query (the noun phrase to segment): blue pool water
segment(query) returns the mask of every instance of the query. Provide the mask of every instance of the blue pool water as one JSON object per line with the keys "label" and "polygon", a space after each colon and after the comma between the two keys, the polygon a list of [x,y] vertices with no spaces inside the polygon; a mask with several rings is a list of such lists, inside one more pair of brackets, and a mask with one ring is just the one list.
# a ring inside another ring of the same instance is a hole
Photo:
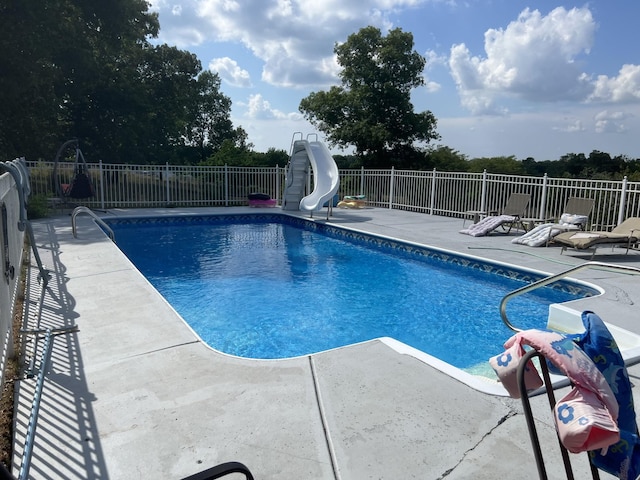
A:
{"label": "blue pool water", "polygon": [[[238,356],[264,359],[283,358],[308,354],[384,336],[388,336],[441,359],[459,368],[473,368],[501,350],[503,342],[512,334],[501,322],[499,304],[504,295],[536,279],[526,272],[518,272],[480,261],[352,233],[341,233],[337,230],[286,216],[264,216],[184,218],[110,221],[119,247],[205,342],[217,350]],[[567,286],[560,288],[544,288],[517,298],[508,304],[508,317],[523,328],[544,328],[548,314],[548,305],[595,293],[582,286]]]}

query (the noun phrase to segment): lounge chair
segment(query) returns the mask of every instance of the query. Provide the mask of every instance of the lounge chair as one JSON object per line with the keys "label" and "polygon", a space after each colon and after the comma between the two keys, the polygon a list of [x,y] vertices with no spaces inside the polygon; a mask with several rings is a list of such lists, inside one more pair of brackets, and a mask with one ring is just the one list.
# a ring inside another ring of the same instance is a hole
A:
{"label": "lounge chair", "polygon": [[584,230],[594,205],[594,199],[585,198],[571,197],[567,202],[564,208],[563,213],[556,222],[550,222],[539,225],[523,235],[512,240],[512,243],[533,246],[548,246],[549,242],[557,235],[563,232],[580,230]]}
{"label": "lounge chair", "polygon": [[499,227],[506,229],[505,233],[509,233],[513,227],[521,223],[521,219],[529,203],[531,196],[530,194],[526,194],[512,193],[506,204],[499,215],[494,215],[488,216],[467,228],[461,230],[460,233],[467,234],[473,236],[485,236]]}
{"label": "lounge chair", "polygon": [[562,245],[562,254],[569,247],[579,250],[585,250],[593,248],[592,259],[595,254],[596,250],[599,245],[607,244],[613,246],[618,245],[626,247],[626,253],[628,253],[629,249],[640,241],[640,217],[630,217],[609,232],[605,231],[573,232],[564,232],[554,237],[553,243],[557,243]]}

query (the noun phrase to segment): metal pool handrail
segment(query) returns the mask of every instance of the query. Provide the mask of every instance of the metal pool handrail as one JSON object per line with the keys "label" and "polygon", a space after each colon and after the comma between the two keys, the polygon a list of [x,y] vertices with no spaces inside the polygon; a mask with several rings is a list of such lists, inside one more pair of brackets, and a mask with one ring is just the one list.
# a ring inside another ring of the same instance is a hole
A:
{"label": "metal pool handrail", "polygon": [[505,325],[513,331],[518,332],[524,330],[514,326],[509,320],[506,313],[506,303],[513,298],[522,294],[527,293],[566,277],[575,272],[581,270],[588,268],[596,268],[618,272],[624,272],[636,275],[640,275],[640,268],[607,263],[590,261],[582,264],[560,273],[552,275],[520,288],[507,294],[502,300],[500,304],[500,314]]}
{"label": "metal pool handrail", "polygon": [[73,210],[71,219],[72,223],[72,229],[73,237],[77,238],[76,218],[80,213],[85,213],[92,217],[101,227],[107,231],[109,237],[113,242],[115,239],[115,235],[112,229],[100,218],[91,210],[87,207],[83,206],[78,206]]}

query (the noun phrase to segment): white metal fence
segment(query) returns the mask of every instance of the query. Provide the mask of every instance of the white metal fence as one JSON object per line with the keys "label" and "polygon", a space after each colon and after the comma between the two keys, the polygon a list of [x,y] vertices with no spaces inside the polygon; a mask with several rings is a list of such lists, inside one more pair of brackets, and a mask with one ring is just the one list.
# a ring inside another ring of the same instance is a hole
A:
{"label": "white metal fence", "polygon": [[[344,169],[340,171],[341,181],[339,195],[366,195],[369,204],[378,207],[406,210],[444,216],[461,217],[468,211],[499,211],[511,193],[531,193],[531,201],[526,215],[535,218],[557,218],[570,197],[594,198],[595,204],[589,223],[592,229],[608,229],[630,216],[640,216],[640,182],[616,181],[521,176],[483,173],[365,169]],[[285,167],[260,167],[145,165],[88,164],[89,173],[95,189],[95,196],[87,199],[73,200],[74,204],[100,209],[169,206],[235,206],[248,204],[248,194],[254,192],[266,193],[278,200],[283,196]],[[52,197],[57,190],[52,177],[53,162],[30,162],[32,194]],[[74,176],[74,163],[62,162],[58,167],[57,183],[69,184]]]}

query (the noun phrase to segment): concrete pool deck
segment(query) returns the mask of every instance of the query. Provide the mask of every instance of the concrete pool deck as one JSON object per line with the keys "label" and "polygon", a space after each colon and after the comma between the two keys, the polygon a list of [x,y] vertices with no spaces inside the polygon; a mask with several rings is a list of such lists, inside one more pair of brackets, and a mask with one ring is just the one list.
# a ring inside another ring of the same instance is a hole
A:
{"label": "concrete pool deck", "polygon": [[[78,216],[78,238],[73,237],[68,214],[33,222],[37,248],[51,276],[42,311],[42,326],[78,325],[78,332],[56,336],[41,404],[30,478],[107,479],[157,478],[178,479],[229,460],[245,463],[257,479],[490,479],[537,475],[520,401],[479,392],[411,356],[401,354],[377,340],[304,357],[274,361],[245,360],[221,354],[205,346],[88,216]],[[361,210],[334,210],[330,223],[551,273],[564,271],[589,259],[590,254],[561,253],[559,247],[535,248],[510,243],[515,234],[474,238],[459,234],[463,220],[369,207]],[[637,305],[640,300],[640,277],[593,269],[577,272],[573,277],[601,286],[604,295],[574,302],[576,310],[592,309],[606,321],[640,334]],[[565,478],[545,397],[534,397],[540,435],[548,446],[545,458],[550,478]],[[35,380],[20,380],[18,390],[14,474],[18,470]],[[241,207],[233,208],[110,210],[104,215],[272,212]],[[640,267],[640,253],[602,247],[594,260]],[[576,478],[583,478],[587,470],[586,457],[576,458]],[[640,364],[629,368],[633,385],[639,381]],[[316,220],[325,222],[326,212],[316,213]],[[640,395],[635,388],[636,405],[640,405]]]}

